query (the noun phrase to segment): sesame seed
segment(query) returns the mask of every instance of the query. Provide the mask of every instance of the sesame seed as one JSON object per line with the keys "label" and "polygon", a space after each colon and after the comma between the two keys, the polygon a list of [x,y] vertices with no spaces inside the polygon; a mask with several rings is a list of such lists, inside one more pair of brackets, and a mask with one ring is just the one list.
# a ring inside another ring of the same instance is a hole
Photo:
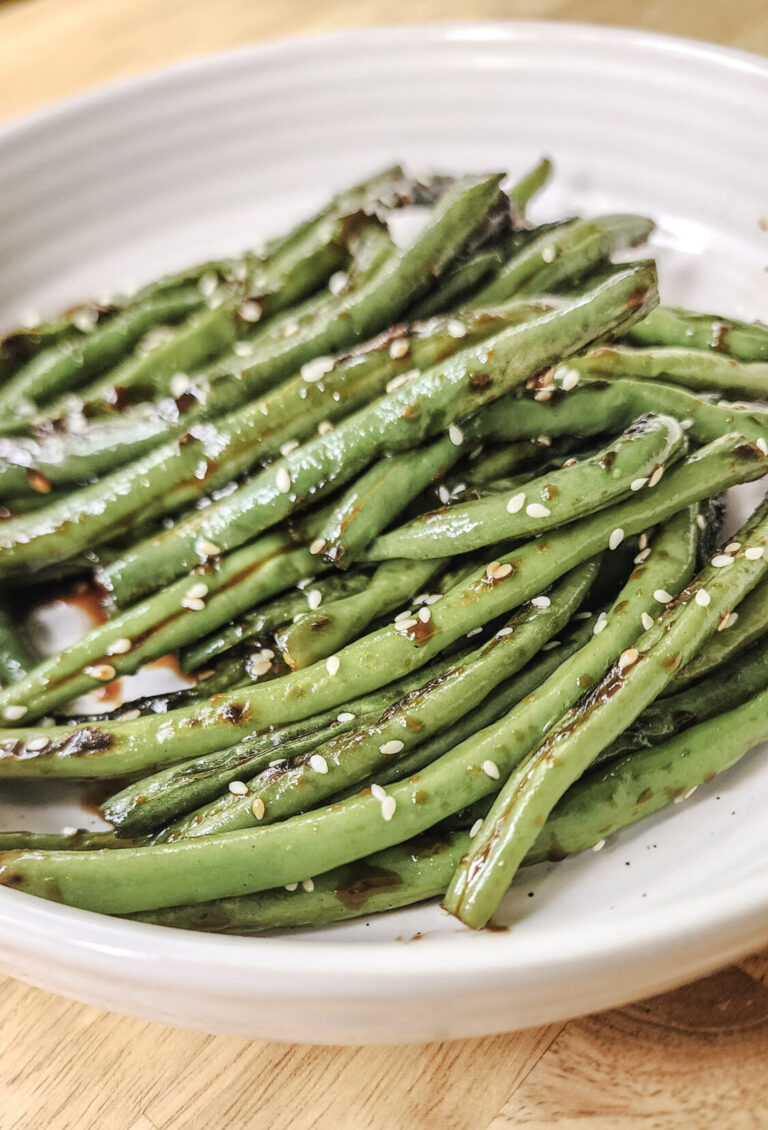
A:
{"label": "sesame seed", "polygon": [[707,524],[704,515],[699,513],[696,517],[696,523],[699,529],[703,531],[707,529]]}
{"label": "sesame seed", "polygon": [[667,604],[672,601],[673,597],[670,593],[663,589],[656,589],[653,595],[655,600],[663,604]]}
{"label": "sesame seed", "polygon": [[756,446],[764,455],[768,455],[768,443],[765,438],[761,437],[756,440]]}
{"label": "sesame seed", "polygon": [[641,622],[643,627],[646,631],[652,628],[654,624],[654,618],[647,612],[643,611],[641,615]]}
{"label": "sesame seed", "polygon": [[277,471],[275,477],[275,486],[280,493],[288,493],[291,488],[291,477],[288,469],[284,467],[280,467]]}
{"label": "sesame seed", "polygon": [[551,446],[551,439],[548,435],[542,434],[537,437],[537,442],[541,445],[547,447]]}
{"label": "sesame seed", "polygon": [[326,663],[326,667],[327,671],[330,676],[335,676],[339,670],[340,662],[339,657],[334,655],[327,658]]}
{"label": "sesame seed", "polygon": [[513,633],[513,628],[506,626],[501,629],[496,633],[494,638],[499,639],[505,638]]}
{"label": "sesame seed", "polygon": [[346,711],[340,713],[337,717],[337,721],[341,723],[349,722],[354,720],[356,716],[355,714],[351,712]]}
{"label": "sesame seed", "polygon": [[534,395],[534,400],[540,402],[547,402],[553,398],[553,390],[549,388],[545,388],[537,391]]}
{"label": "sesame seed", "polygon": [[647,547],[642,550],[635,556],[633,560],[635,564],[642,564],[650,557],[651,553],[651,547]]}
{"label": "sesame seed", "polygon": [[562,465],[563,469],[571,467],[578,465],[579,461],[576,457],[572,457],[564,461]]}
{"label": "sesame seed", "polygon": [[300,444],[296,439],[285,442],[279,449],[281,456],[285,457],[298,449]]}
{"label": "sesame seed", "polygon": [[551,640],[544,644],[541,650],[546,651],[553,650],[561,646],[561,641],[556,639],[555,640]]}
{"label": "sesame seed", "polygon": [[408,619],[412,617],[412,611],[409,609],[405,609],[400,612],[395,616],[394,621],[395,624],[403,620]]}
{"label": "sesame seed", "polygon": [[389,356],[393,359],[401,359],[407,355],[410,347],[407,339],[403,337],[395,340],[389,345]]}
{"label": "sesame seed", "polygon": [[175,373],[169,382],[171,395],[175,398],[182,396],[189,388],[191,384],[189,376],[183,373]]}
{"label": "sesame seed", "polygon": [[606,843],[606,839],[602,839],[594,844],[592,848],[593,852],[599,852],[605,847]]}
{"label": "sesame seed", "polygon": [[541,252],[541,257],[544,263],[548,264],[553,262],[556,256],[555,248],[550,245],[546,245]]}
{"label": "sesame seed", "polygon": [[85,309],[77,312],[72,319],[72,323],[77,329],[83,333],[89,333],[95,328],[97,321],[95,314],[89,310]]}
{"label": "sesame seed", "polygon": [[113,641],[106,649],[105,654],[109,656],[125,654],[131,650],[132,644],[131,639],[124,637]]}
{"label": "sesame seed", "polygon": [[451,493],[444,485],[440,485],[437,491],[440,502],[444,505],[448,505],[451,500]]}
{"label": "sesame seed", "polygon": [[584,610],[575,614],[574,620],[581,621],[585,621],[591,619],[593,612]]}
{"label": "sesame seed", "polygon": [[186,596],[180,601],[183,608],[194,611],[201,611],[205,609],[205,602],[203,599]]}
{"label": "sesame seed", "polygon": [[310,543],[309,548],[310,554],[317,555],[322,552],[326,545],[326,539],[322,538],[317,538]]}
{"label": "sesame seed", "polygon": [[287,764],[287,758],[278,758],[272,760],[268,762],[268,767],[273,768],[271,767],[282,766]]}
{"label": "sesame seed", "polygon": [[485,571],[486,575],[489,579],[492,578],[495,570],[500,567],[500,562],[494,560],[487,566]]}
{"label": "sesame seed", "polygon": [[424,593],[414,597],[414,604],[418,605],[422,604],[431,605],[435,603],[441,599],[442,595],[441,593]]}
{"label": "sesame seed", "polygon": [[263,800],[261,797],[257,797],[252,804],[252,811],[254,816],[257,820],[261,820],[265,814],[265,805]]}
{"label": "sesame seed", "polygon": [[608,621],[607,617],[605,613],[600,613],[593,629],[593,634],[596,635],[601,633],[607,625]]}
{"label": "sesame seed", "polygon": [[36,752],[41,750],[48,746],[50,739],[45,737],[35,738],[26,743],[26,750]]}
{"label": "sesame seed", "polygon": [[615,528],[610,535],[608,545],[610,550],[616,550],[624,539],[624,530],[621,528]]}
{"label": "sesame seed", "polygon": [[272,665],[271,660],[267,659],[257,659],[249,661],[248,668],[248,673],[253,678],[259,678],[268,673],[271,669]]}
{"label": "sesame seed", "polygon": [[387,795],[381,802],[381,815],[385,822],[391,821],[395,813],[397,805],[395,797]]}
{"label": "sesame seed", "polygon": [[393,392],[410,382],[415,376],[419,375],[419,369],[412,369],[405,373],[399,374],[390,380],[385,387],[387,393]]}
{"label": "sesame seed", "polygon": [[725,546],[725,552],[730,553],[737,553],[741,547],[741,543],[737,541],[732,541]]}
{"label": "sesame seed", "polygon": [[431,617],[431,612],[430,608],[425,606],[425,607],[420,608],[417,614],[418,618],[422,623],[428,623]]}
{"label": "sesame seed", "polygon": [[202,599],[209,593],[208,585],[203,582],[199,582],[190,587],[186,592],[186,596],[193,599]]}
{"label": "sesame seed", "polygon": [[711,597],[708,591],[703,588],[698,588],[695,593],[694,599],[697,604],[702,607],[707,607],[711,602]]}
{"label": "sesame seed", "polygon": [[312,770],[320,774],[327,774],[328,770],[326,759],[319,754],[313,754],[309,760],[309,765]]}
{"label": "sesame seed", "polygon": [[248,795],[248,786],[242,781],[236,780],[231,782],[230,782],[228,787],[231,794],[237,796],[244,796]]}
{"label": "sesame seed", "polygon": [[485,760],[481,766],[482,771],[491,779],[500,779],[500,772],[497,765],[492,760]]}
{"label": "sesame seed", "polygon": [[326,420],[321,422],[318,426],[317,431],[320,436],[326,435],[334,430],[334,425],[330,421]]}
{"label": "sesame seed", "polygon": [[684,801],[690,798],[697,790],[698,786],[694,785],[684,794],[682,798]]}
{"label": "sesame seed", "polygon": [[397,621],[396,626],[398,630],[407,630],[416,625],[419,621],[414,618],[409,618]]}
{"label": "sesame seed", "polygon": [[448,431],[448,436],[451,443],[455,446],[460,446],[464,441],[464,432],[455,424],[450,424]]}
{"label": "sesame seed", "polygon": [[738,613],[734,612],[727,612],[722,615],[718,621],[717,630],[719,632],[726,630],[734,625],[738,619]]}
{"label": "sesame seed", "polygon": [[476,837],[482,827],[483,821],[480,817],[474,822],[469,831],[469,838],[472,839]]}
{"label": "sesame seed", "polygon": [[551,601],[549,597],[544,595],[533,597],[530,602],[532,606],[541,609],[545,609],[550,607]]}
{"label": "sesame seed", "polygon": [[636,479],[631,482],[630,487],[631,491],[635,492],[638,491],[644,487],[648,481],[647,477],[642,477]]}
{"label": "sesame seed", "polygon": [[201,277],[198,283],[198,289],[203,297],[210,297],[214,292],[218,285],[218,279],[215,273],[211,272],[206,272]]}
{"label": "sesame seed", "polygon": [[236,342],[233,346],[234,355],[242,357],[249,356],[254,352],[254,345],[250,342],[245,341],[243,342]]}
{"label": "sesame seed", "polygon": [[447,324],[446,329],[449,335],[450,336],[455,339],[460,339],[465,337],[467,333],[467,330],[463,323],[457,319],[451,319]]}
{"label": "sesame seed", "polygon": [[302,881],[301,884],[302,887],[305,892],[310,893],[314,890],[314,883],[313,879],[309,878]]}
{"label": "sesame seed", "polygon": [[314,383],[320,381],[326,375],[332,371],[334,367],[334,363],[333,358],[327,356],[319,357],[307,362],[301,367],[300,374],[303,380],[308,383]]}
{"label": "sesame seed", "polygon": [[513,570],[513,566],[509,563],[504,563],[498,565],[493,571],[491,575],[493,580],[499,580],[503,579],[511,574]]}
{"label": "sesame seed", "polygon": [[680,421],[681,428],[686,431],[693,427],[694,421],[692,418],[688,417]]}
{"label": "sesame seed", "polygon": [[513,514],[521,510],[525,502],[525,492],[519,492],[519,493],[511,497],[507,503],[506,508],[508,513]]}
{"label": "sesame seed", "polygon": [[286,884],[284,889],[287,891],[292,892],[296,891],[298,887],[298,882],[294,882],[292,883]]}
{"label": "sesame seed", "polygon": [[562,390],[569,391],[576,387],[580,379],[579,373],[573,369],[566,369],[563,373],[561,384]]}
{"label": "sesame seed", "polygon": [[664,467],[658,464],[653,470],[648,480],[648,487],[652,488],[656,486],[662,478],[664,471]]}
{"label": "sesame seed", "polygon": [[379,751],[386,756],[399,754],[404,748],[404,742],[394,739],[384,743],[379,747]]}
{"label": "sesame seed", "polygon": [[127,721],[134,720],[141,717],[141,710],[134,708],[124,712],[119,715],[120,720]]}
{"label": "sesame seed", "polygon": [[764,547],[760,546],[748,546],[744,552],[744,557],[749,560],[758,560],[764,556]]}
{"label": "sesame seed", "polygon": [[112,665],[106,664],[100,664],[96,665],[88,666],[83,669],[83,674],[87,675],[92,678],[105,682],[114,679],[116,675],[116,670]]}
{"label": "sesame seed", "polygon": [[639,535],[638,540],[638,548],[643,551],[648,545],[648,534],[644,532]]}
{"label": "sesame seed", "polygon": [[197,540],[195,547],[198,554],[207,558],[218,556],[222,553],[222,548],[208,539],[202,538]]}
{"label": "sesame seed", "polygon": [[619,670],[623,670],[635,664],[640,657],[640,653],[637,648],[632,647],[624,651],[620,656],[618,660],[618,664]]}
{"label": "sesame seed", "polygon": [[317,589],[312,589],[307,594],[307,599],[308,605],[311,610],[315,610],[321,605],[323,593]]}
{"label": "sesame seed", "polygon": [[249,323],[253,323],[258,322],[262,315],[262,308],[260,304],[254,300],[250,299],[241,304],[238,311],[241,319]]}
{"label": "sesame seed", "polygon": [[732,564],[735,558],[731,555],[726,553],[721,553],[715,555],[711,560],[711,565],[716,568],[723,568]]}
{"label": "sesame seed", "polygon": [[471,638],[481,633],[483,629],[482,627],[478,627],[473,629],[466,633],[466,638]]}
{"label": "sesame seed", "polygon": [[526,507],[526,512],[530,517],[537,518],[544,518],[551,515],[551,511],[542,504],[534,502],[528,504]]}
{"label": "sesame seed", "polygon": [[335,296],[339,296],[346,286],[348,281],[348,276],[346,272],[342,271],[337,271],[332,274],[328,282],[328,288],[331,294]]}

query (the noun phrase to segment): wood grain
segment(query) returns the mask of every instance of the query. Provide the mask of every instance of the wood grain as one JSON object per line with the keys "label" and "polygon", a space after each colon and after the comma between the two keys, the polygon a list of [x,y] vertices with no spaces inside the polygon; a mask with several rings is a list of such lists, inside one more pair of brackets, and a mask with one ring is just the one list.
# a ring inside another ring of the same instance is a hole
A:
{"label": "wood grain", "polygon": [[[768,950],[683,989],[610,1013],[513,1035],[408,1048],[305,1048],[208,1036],[109,1015],[0,978],[0,1130],[184,1130],[199,1126],[220,1130],[503,1130],[513,1127],[564,1130],[745,1130],[768,1125]],[[250,41],[356,25],[482,17],[586,20],[696,36],[768,54],[768,7],[765,0],[732,0],[727,4],[673,4],[663,0],[347,0],[18,0],[0,5],[0,120],[89,87],[168,62]]]}

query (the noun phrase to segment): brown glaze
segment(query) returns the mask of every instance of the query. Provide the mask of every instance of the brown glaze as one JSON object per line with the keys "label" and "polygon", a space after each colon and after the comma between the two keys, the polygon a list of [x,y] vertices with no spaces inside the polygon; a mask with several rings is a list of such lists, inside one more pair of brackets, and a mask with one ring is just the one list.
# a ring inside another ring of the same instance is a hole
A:
{"label": "brown glaze", "polygon": [[397,891],[402,885],[402,880],[397,873],[370,864],[360,863],[355,866],[355,877],[349,885],[335,891],[336,896],[343,905],[352,910],[360,910],[373,894]]}

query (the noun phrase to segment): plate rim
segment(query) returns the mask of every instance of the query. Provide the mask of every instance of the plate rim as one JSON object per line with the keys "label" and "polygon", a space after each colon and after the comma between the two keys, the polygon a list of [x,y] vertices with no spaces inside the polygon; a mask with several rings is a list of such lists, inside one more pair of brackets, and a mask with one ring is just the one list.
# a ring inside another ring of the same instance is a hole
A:
{"label": "plate rim", "polygon": [[[768,928],[768,901],[759,876],[749,876],[716,893],[686,898],[684,916],[672,903],[649,914],[623,912],[618,919],[569,928],[567,937],[554,937],[551,928],[533,929],[519,942],[514,932],[484,935],[482,952],[475,932],[459,929],[452,937],[426,938],[415,948],[404,941],[376,941],[350,945],[349,941],[309,940],[302,936],[242,937],[196,933],[122,920],[46,901],[24,893],[0,889],[0,942],[12,944],[20,927],[59,964],[67,958],[88,962],[89,968],[108,967],[117,952],[141,968],[144,979],[154,977],[152,962],[163,956],[173,957],[180,981],[182,966],[212,968],[210,958],[215,955],[214,983],[238,972],[270,973],[276,980],[259,984],[265,997],[283,995],[288,977],[295,983],[297,966],[307,959],[328,978],[316,990],[324,995],[343,984],[345,992],[362,986],[371,995],[392,995],[394,987],[386,975],[396,973],[400,990],[417,981],[419,993],[442,992],[446,977],[465,990],[493,976],[505,982],[540,968],[545,951],[554,976],[570,978],[579,962],[595,963],[630,952],[634,958],[654,954],[659,946],[695,941],[698,947],[717,933],[721,951],[746,952]],[[197,55],[88,89],[0,124],[0,144],[21,139],[68,117],[179,82],[189,82],[241,62],[323,53],[329,43],[396,42],[405,38],[425,43],[544,42],[620,45],[745,72],[768,81],[768,57],[691,38],[601,24],[532,20],[466,20],[354,28],[249,43],[211,54]],[[701,956],[697,964],[701,970],[721,959]],[[167,982],[169,972],[157,966],[157,976]],[[301,984],[302,995],[311,993],[306,977]]]}

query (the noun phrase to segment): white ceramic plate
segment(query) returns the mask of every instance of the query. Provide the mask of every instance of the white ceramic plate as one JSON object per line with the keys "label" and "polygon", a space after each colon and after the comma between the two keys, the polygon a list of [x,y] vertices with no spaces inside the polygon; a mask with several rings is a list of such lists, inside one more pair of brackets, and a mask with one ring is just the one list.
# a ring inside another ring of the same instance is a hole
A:
{"label": "white ceramic plate", "polygon": [[[352,178],[398,159],[419,170],[524,169],[544,152],[557,159],[556,182],[536,207],[540,217],[579,210],[640,210],[657,218],[664,297],[750,317],[768,312],[768,235],[760,224],[768,211],[768,62],[698,44],[606,29],[540,24],[469,24],[359,32],[243,50],[174,68],[74,100],[0,131],[0,321],[11,326],[25,306],[47,311],[208,255],[238,250],[306,212]],[[758,752],[688,802],[620,835],[603,851],[523,874],[504,905],[502,920],[515,925],[506,933],[470,933],[432,905],[321,931],[249,940],[198,936],[121,922],[0,890],[0,970],[59,992],[119,1011],[212,1031],[306,1042],[400,1042],[475,1035],[533,1025],[624,1002],[698,975],[767,940],[768,892],[763,862],[768,852],[768,765]],[[77,807],[54,807],[49,789],[2,786],[0,828],[26,822],[54,828],[83,819]]]}

